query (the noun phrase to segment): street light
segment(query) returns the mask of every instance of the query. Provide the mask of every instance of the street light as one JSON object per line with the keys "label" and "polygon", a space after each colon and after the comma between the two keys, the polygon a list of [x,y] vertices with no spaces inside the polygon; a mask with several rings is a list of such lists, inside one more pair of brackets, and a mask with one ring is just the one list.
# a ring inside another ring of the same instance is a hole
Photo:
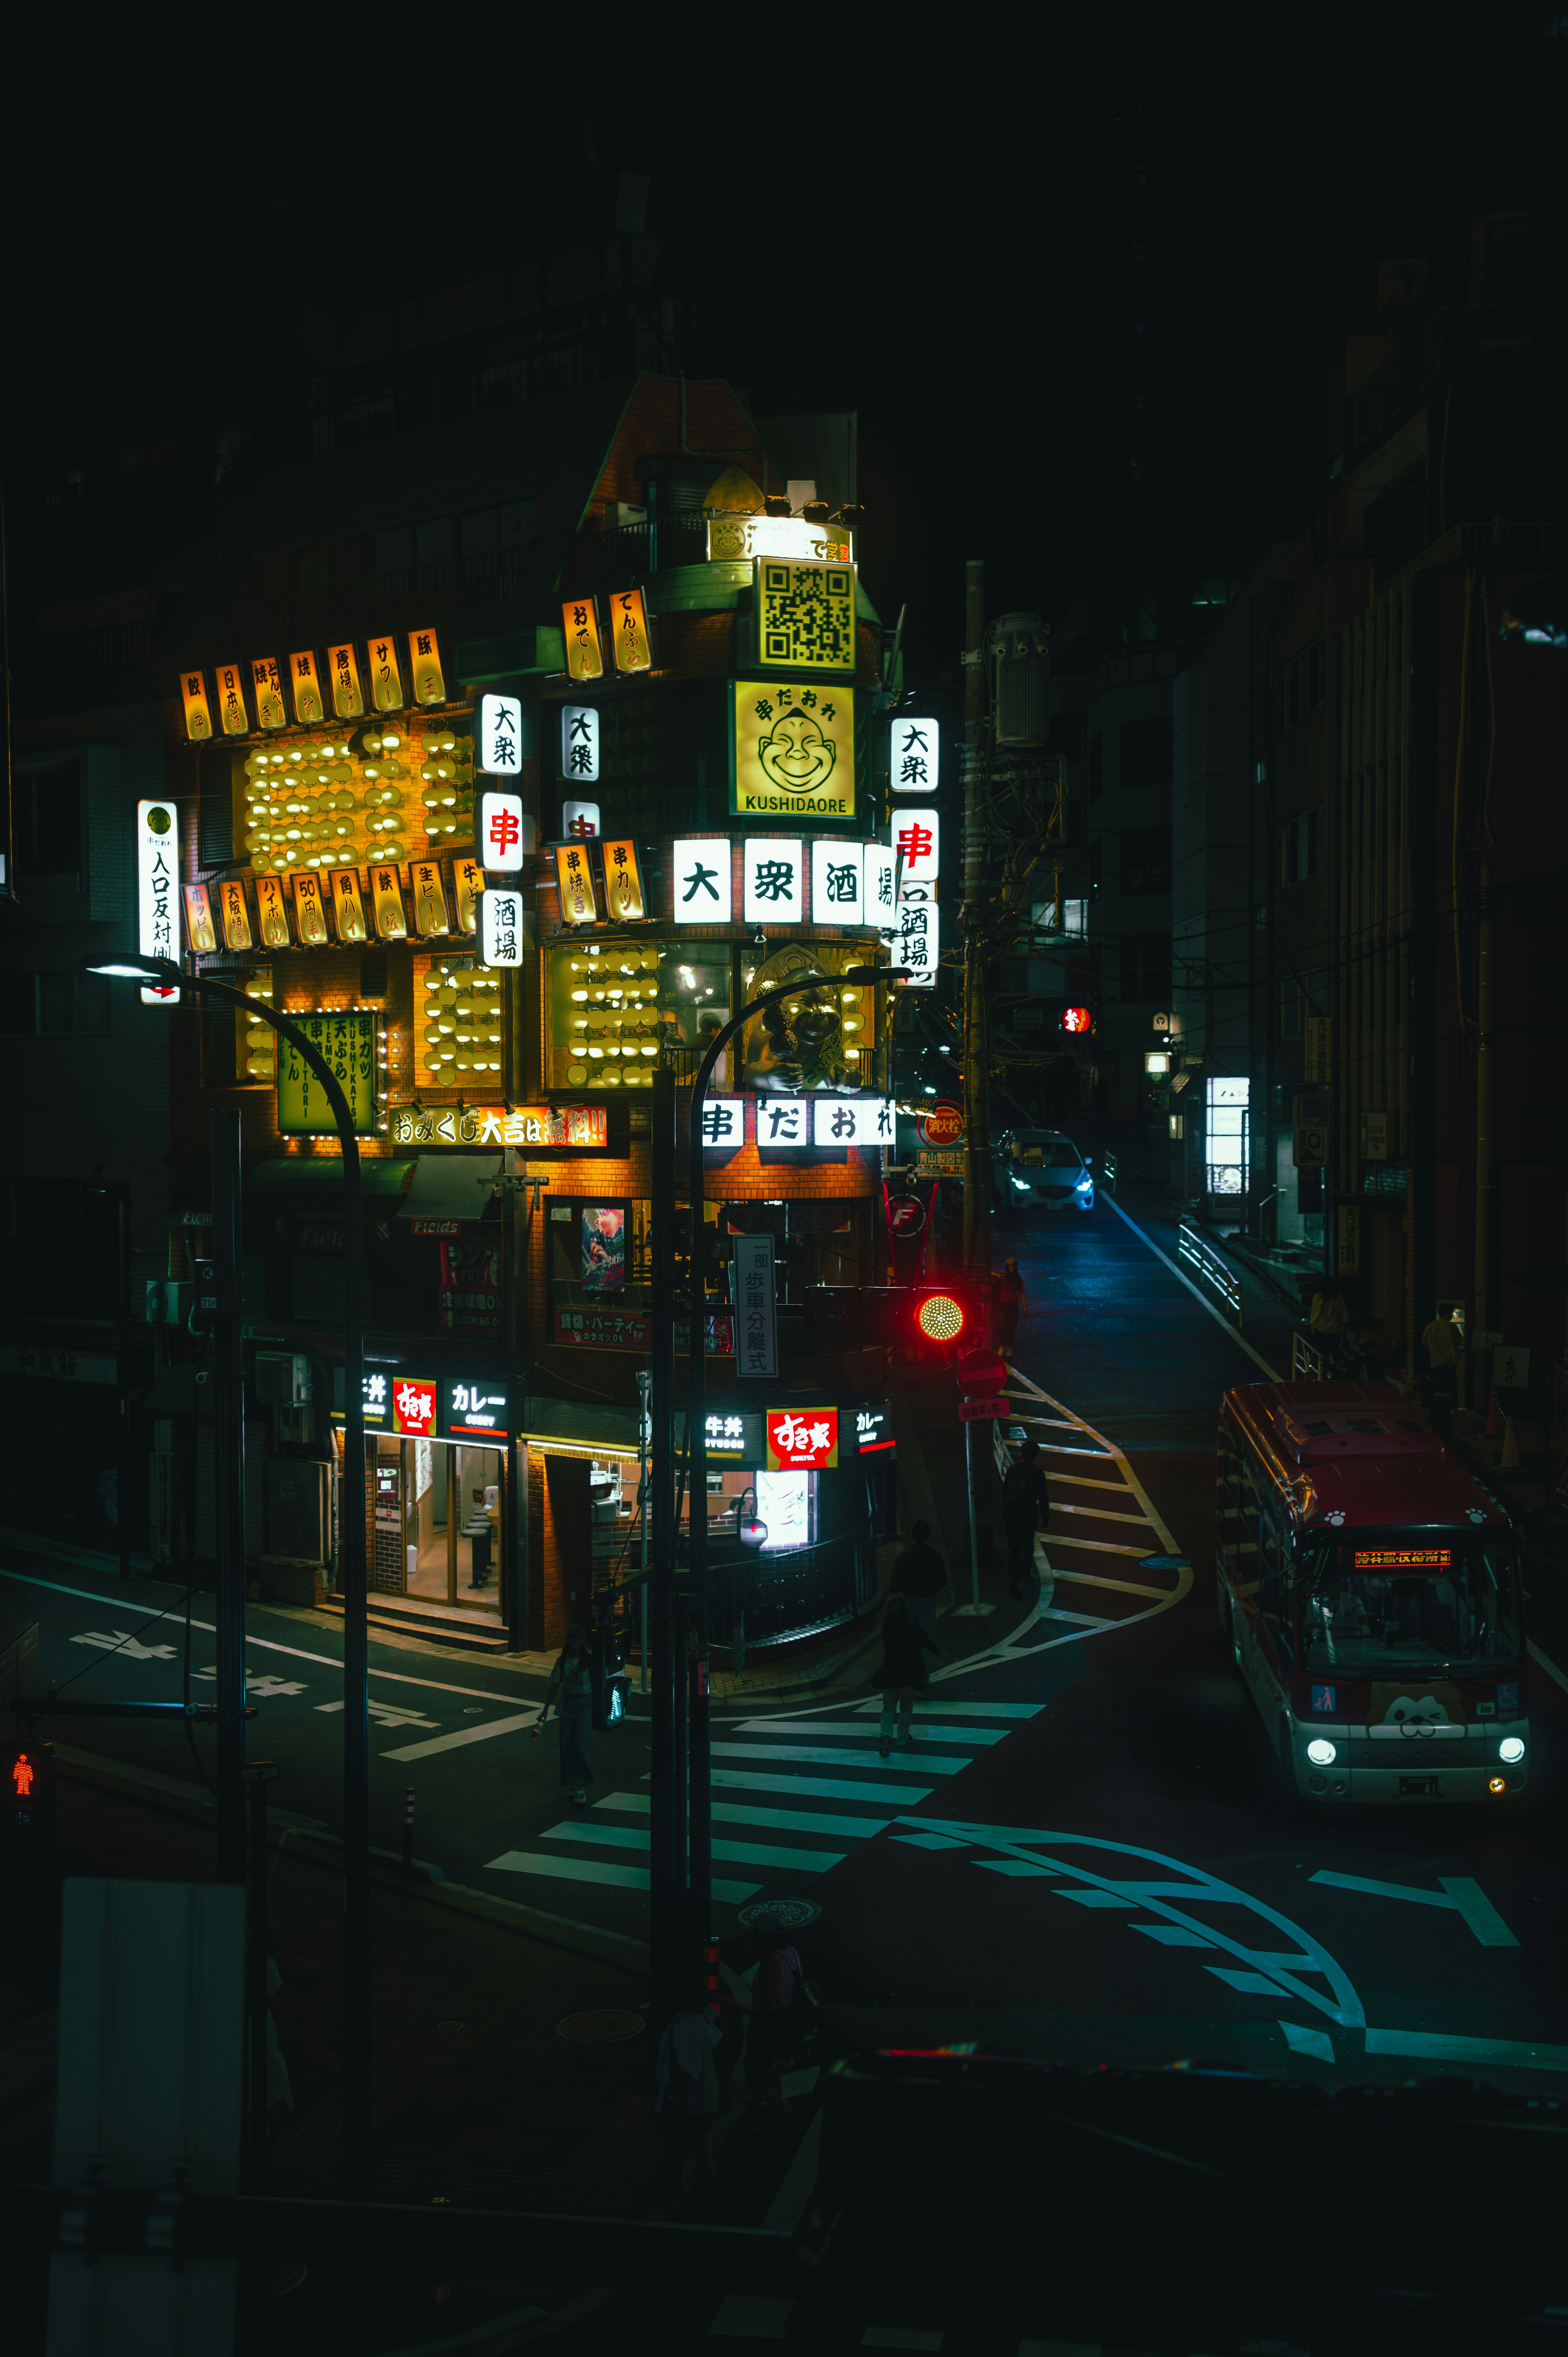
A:
{"label": "street light", "polygon": [[[90,953],[79,962],[81,971],[152,986],[175,986],[226,1003],[267,1024],[290,1043],[321,1084],[333,1115],[342,1149],[346,1205],[344,1368],[344,1507],[339,1518],[344,1610],[344,1918],[340,2032],[344,2182],[349,2194],[370,2190],[371,2024],[370,2015],[368,1637],[363,1492],[363,1351],[361,1179],[358,1138],[349,1103],[324,1057],[300,1028],[265,1004],[210,977],[187,973],[177,963],[154,956],[96,958]],[[237,1254],[231,1269],[230,1326],[236,1334],[239,1310]],[[239,1703],[243,1703],[243,1670],[241,1653]],[[242,1552],[243,1531],[232,1534]]]}
{"label": "street light", "polygon": [[[705,1384],[705,1287],[703,1216],[704,1170],[702,1114],[708,1082],[726,1045],[749,1019],[787,996],[800,996],[813,985],[797,974],[791,981],[773,986],[742,1007],[712,1039],[693,1081],[689,1113],[689,1196],[692,1235],[688,1385],[686,1421],[691,1511],[689,1565],[697,1611],[696,1646],[691,1684],[688,1759],[690,1934],[693,1941],[706,1938],[710,1928],[712,1866],[708,1676],[709,1607],[706,1569],[707,1510]],[[837,979],[874,986],[907,982],[910,968],[854,964]]]}

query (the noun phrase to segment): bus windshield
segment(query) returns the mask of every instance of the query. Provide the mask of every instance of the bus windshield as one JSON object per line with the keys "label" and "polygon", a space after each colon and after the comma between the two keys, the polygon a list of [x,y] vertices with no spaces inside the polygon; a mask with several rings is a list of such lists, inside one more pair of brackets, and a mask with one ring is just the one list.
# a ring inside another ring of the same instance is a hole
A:
{"label": "bus windshield", "polygon": [[1469,1677],[1517,1674],[1521,1648],[1519,1567],[1512,1538],[1474,1538],[1471,1534],[1417,1534],[1408,1544],[1380,1531],[1326,1541],[1309,1535],[1301,1542],[1299,1587],[1304,1666],[1308,1674],[1352,1679],[1441,1669]]}

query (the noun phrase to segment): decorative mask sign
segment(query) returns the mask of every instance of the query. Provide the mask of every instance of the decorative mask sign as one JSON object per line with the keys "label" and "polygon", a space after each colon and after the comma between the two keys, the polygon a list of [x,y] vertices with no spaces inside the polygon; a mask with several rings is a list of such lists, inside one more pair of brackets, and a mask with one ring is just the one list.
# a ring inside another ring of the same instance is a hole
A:
{"label": "decorative mask sign", "polygon": [[[179,954],[177,907],[178,858],[177,811],[173,802],[159,799],[137,803],[138,946],[142,955],[177,961]],[[140,996],[144,1004],[174,1004],[180,996],[177,985],[143,986]]]}
{"label": "decorative mask sign", "polygon": [[732,887],[731,847],[728,838],[677,838],[673,843],[673,913],[677,923],[728,924],[732,920]]}
{"label": "decorative mask sign", "polygon": [[561,708],[561,772],[564,779],[572,783],[588,784],[597,782],[599,776],[599,715],[596,708],[566,705]]}
{"label": "decorative mask sign", "polygon": [[937,789],[939,782],[940,727],[936,719],[897,716],[891,725],[889,782],[893,792],[928,794]]}
{"label": "decorative mask sign", "polygon": [[522,867],[524,846],[524,813],[521,795],[510,791],[485,791],[479,796],[479,845],[484,867],[499,873],[516,873]]}
{"label": "decorative mask sign", "polygon": [[522,757],[522,716],[520,698],[488,692],[479,697],[476,716],[475,737],[478,769],[489,775],[521,778]]}
{"label": "decorative mask sign", "polygon": [[853,819],[854,813],[854,716],[852,688],[801,685],[770,681],[741,680],[733,683],[732,811],[742,816],[834,821]]}

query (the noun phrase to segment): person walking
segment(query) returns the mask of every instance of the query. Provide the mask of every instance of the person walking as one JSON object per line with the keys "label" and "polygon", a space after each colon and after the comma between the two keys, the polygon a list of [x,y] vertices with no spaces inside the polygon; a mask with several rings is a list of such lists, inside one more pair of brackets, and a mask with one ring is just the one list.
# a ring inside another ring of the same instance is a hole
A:
{"label": "person walking", "polygon": [[1034,1547],[1036,1531],[1048,1526],[1049,1501],[1047,1485],[1037,1442],[1026,1439],[1004,1480],[1003,1508],[1007,1553],[1010,1594],[1022,1598],[1029,1581],[1036,1577]]}
{"label": "person walking", "polygon": [[682,2195],[687,2159],[694,2161],[700,2181],[710,2199],[718,2190],[709,2137],[722,2101],[716,2060],[722,2034],[714,2012],[701,1994],[692,1992],[668,2025],[660,2041],[656,2069],[656,2111],[667,2136],[666,2166],[660,2176],[665,2193],[674,2202]]}
{"label": "person walking", "polygon": [[1355,1337],[1348,1332],[1349,1310],[1341,1290],[1334,1282],[1326,1279],[1313,1295],[1309,1313],[1310,1337],[1332,1366],[1343,1366],[1354,1353]]}
{"label": "person walking", "polygon": [[556,1706],[559,1722],[561,1786],[575,1803],[585,1803],[594,1777],[591,1763],[592,1701],[591,1673],[585,1627],[575,1622],[568,1630],[565,1646],[553,1669],[539,1722],[534,1726],[532,1740],[539,1741],[553,1704]]}
{"label": "person walking", "polygon": [[908,1749],[915,1694],[925,1690],[928,1684],[927,1654],[937,1655],[940,1649],[935,1637],[927,1633],[910,1615],[907,1597],[893,1592],[886,1606],[883,1630],[884,1654],[878,1682],[883,1692],[879,1749],[882,1759],[891,1756],[896,1723],[899,1749]]}
{"label": "person walking", "polygon": [[784,2064],[800,2042],[801,2011],[797,2000],[803,1976],[800,1958],[785,1926],[775,1921],[757,1928],[759,1964],[752,1986],[752,2009],[746,2049],[746,2074],[749,2084],[783,2117],[794,2116],[780,2086]]}
{"label": "person walking", "polygon": [[1005,1261],[1004,1272],[999,1281],[998,1304],[998,1351],[1003,1359],[1011,1364],[1020,1318],[1027,1308],[1026,1292],[1016,1258],[1010,1257]]}
{"label": "person walking", "polygon": [[949,1584],[949,1572],[940,1553],[931,1544],[931,1529],[929,1523],[921,1519],[913,1523],[910,1544],[894,1560],[889,1593],[903,1596],[912,1621],[935,1642],[936,1639],[936,1598]]}

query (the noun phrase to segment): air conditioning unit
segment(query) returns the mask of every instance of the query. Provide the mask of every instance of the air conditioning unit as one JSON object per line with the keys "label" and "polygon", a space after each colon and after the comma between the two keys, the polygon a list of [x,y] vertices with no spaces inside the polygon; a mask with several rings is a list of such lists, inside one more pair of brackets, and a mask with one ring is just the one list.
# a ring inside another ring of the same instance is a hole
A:
{"label": "air conditioning unit", "polygon": [[306,1354],[259,1351],[256,1355],[256,1395],[261,1399],[289,1409],[309,1405],[312,1397],[309,1361]]}

